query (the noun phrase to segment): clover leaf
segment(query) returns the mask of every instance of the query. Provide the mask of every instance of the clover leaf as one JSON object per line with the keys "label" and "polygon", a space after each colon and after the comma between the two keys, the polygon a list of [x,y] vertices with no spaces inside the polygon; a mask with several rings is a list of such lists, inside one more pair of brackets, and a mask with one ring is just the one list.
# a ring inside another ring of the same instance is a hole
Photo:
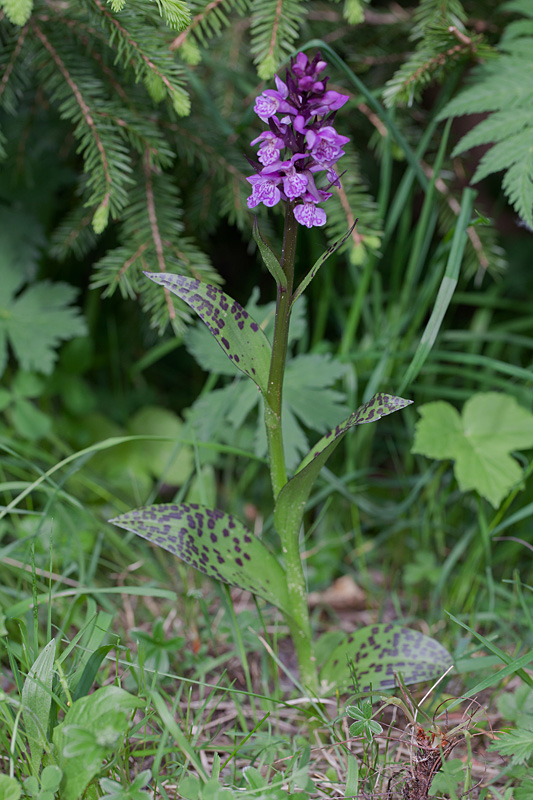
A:
{"label": "clover leaf", "polygon": [[522,470],[517,462],[509,453],[514,450],[523,450],[533,447],[533,414],[520,406],[513,396],[495,392],[476,394],[465,403],[462,414],[447,402],[441,401],[427,403],[419,408],[421,418],[416,425],[415,440],[411,452],[441,460],[454,459],[454,472],[461,491],[475,490],[497,508],[522,477]]}

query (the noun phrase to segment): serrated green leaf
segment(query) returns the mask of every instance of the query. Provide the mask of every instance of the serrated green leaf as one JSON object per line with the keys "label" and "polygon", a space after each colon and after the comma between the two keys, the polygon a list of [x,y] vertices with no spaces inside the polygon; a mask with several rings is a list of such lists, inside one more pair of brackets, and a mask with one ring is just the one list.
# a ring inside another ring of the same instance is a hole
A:
{"label": "serrated green leaf", "polygon": [[518,728],[503,734],[497,739],[490,743],[488,750],[499,752],[502,756],[510,756],[512,764],[516,765],[523,764],[530,760],[533,756],[533,730]]}
{"label": "serrated green leaf", "polygon": [[326,691],[343,691],[352,683],[348,666],[348,661],[352,662],[358,683],[357,690],[362,691],[376,690],[381,691],[389,690],[398,685],[395,676],[399,673],[406,684],[410,684],[432,680],[440,676],[452,663],[451,657],[444,647],[433,639],[416,631],[393,624],[381,624],[365,627],[347,637],[346,641],[336,648],[320,672],[320,678],[324,685]]}
{"label": "serrated green leaf", "polygon": [[6,271],[2,273],[3,288],[0,292],[0,376],[3,372],[7,362],[7,346],[9,342],[22,370],[51,374],[57,356],[56,349],[61,342],[86,333],[86,325],[77,308],[70,305],[77,293],[75,288],[61,282],[42,281],[31,285],[16,297],[16,292],[21,284],[20,279],[12,276],[12,267],[6,267]]}
{"label": "serrated green leaf", "polygon": [[308,427],[316,431],[327,431],[335,419],[341,419],[349,410],[344,402],[345,394],[328,388],[346,374],[346,365],[339,361],[333,359],[327,354],[310,354],[297,357],[288,362],[286,370],[284,386],[284,398],[296,416]]}
{"label": "serrated green leaf", "polygon": [[257,323],[242,306],[216,287],[184,276],[161,273],[151,273],[145,272],[146,276],[175,294],[192,308],[206,325],[228,358],[234,363],[236,367],[247,375],[258,385],[262,392],[266,393],[270,366],[271,350],[269,342]]}
{"label": "serrated green leaf", "polygon": [[454,471],[461,491],[476,490],[494,506],[498,506],[520,479],[522,472],[516,461],[510,457],[509,451],[533,447],[533,415],[521,407],[513,397],[500,393],[490,392],[475,395],[466,402],[461,417],[451,405],[442,401],[422,405],[419,410],[421,417],[416,426],[414,443],[411,452],[425,455],[432,458],[455,460]]}
{"label": "serrated green leaf", "polygon": [[208,576],[251,592],[267,600],[289,615],[290,610],[284,570],[267,548],[234,516],[196,504],[164,504],[140,508],[121,515],[109,521],[126,530],[131,531],[177,556],[194,568]]}
{"label": "serrated green leaf", "polygon": [[298,467],[295,474],[282,489],[277,499],[274,517],[275,525],[278,531],[287,528],[293,530],[295,525],[291,522],[295,515],[300,515],[303,511],[313,485],[321,469],[347,432],[356,426],[373,422],[412,403],[412,401],[383,393],[378,393],[369,401],[358,409],[349,417],[324,436],[319,441],[302,461]]}

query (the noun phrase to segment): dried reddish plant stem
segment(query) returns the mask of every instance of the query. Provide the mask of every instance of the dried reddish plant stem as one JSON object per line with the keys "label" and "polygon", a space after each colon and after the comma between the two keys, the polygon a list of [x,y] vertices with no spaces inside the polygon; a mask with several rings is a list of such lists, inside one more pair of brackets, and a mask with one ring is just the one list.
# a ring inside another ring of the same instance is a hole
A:
{"label": "dried reddish plant stem", "polygon": [[7,85],[20,51],[21,50],[28,31],[28,24],[22,28],[11,58],[5,69],[0,82],[0,98],[3,93]]}
{"label": "dried reddish plant stem", "polygon": [[278,0],[275,13],[274,21],[272,27],[272,34],[269,45],[268,52],[266,58],[274,59],[274,52],[277,39],[279,24],[283,8],[283,0]]}
{"label": "dried reddish plant stem", "polygon": [[[145,180],[147,204],[147,208],[150,224],[159,270],[161,272],[166,272],[166,264],[164,256],[164,250],[158,223],[153,189],[152,176],[152,168],[149,151],[147,149],[144,155],[143,164]],[[165,287],[165,296],[170,320],[176,319],[176,312],[171,297],[170,291]]]}

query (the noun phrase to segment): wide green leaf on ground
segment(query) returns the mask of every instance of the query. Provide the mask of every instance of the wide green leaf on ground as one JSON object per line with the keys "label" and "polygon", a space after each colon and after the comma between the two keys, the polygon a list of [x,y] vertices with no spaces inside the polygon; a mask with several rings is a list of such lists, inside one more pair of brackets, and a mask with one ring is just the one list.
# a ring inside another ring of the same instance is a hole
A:
{"label": "wide green leaf on ground", "polygon": [[320,471],[341,440],[347,432],[358,425],[370,423],[409,405],[413,401],[383,393],[378,393],[369,401],[354,412],[345,420],[321,438],[299,465],[295,474],[282,489],[277,500],[274,519],[276,528],[279,532],[287,525],[293,526],[291,520],[297,515],[301,515],[313,485]]}
{"label": "wide green leaf on ground", "polygon": [[433,680],[441,676],[452,664],[452,658],[445,648],[433,639],[417,631],[389,623],[381,623],[373,626],[367,626],[348,636],[344,642],[335,648],[320,672],[320,679],[326,690],[334,691],[346,689],[353,683],[349,667],[351,663],[357,679],[356,691],[367,691],[371,689],[379,691],[389,690],[398,685],[397,674],[407,684],[411,684]]}
{"label": "wide green leaf on ground", "polygon": [[417,423],[412,452],[441,460],[450,459],[455,461],[454,470],[461,491],[476,490],[496,508],[520,480],[523,473],[518,463],[510,455],[510,451],[527,449],[533,447],[533,414],[520,406],[512,396],[495,392],[475,394],[465,403],[462,415],[447,402],[439,401],[426,404],[418,408],[422,418]]}
{"label": "wide green leaf on ground", "polygon": [[267,338],[258,324],[241,305],[216,287],[184,276],[165,273],[153,273],[145,272],[146,276],[175,294],[195,311],[205,324],[230,361],[240,370],[250,377],[265,395],[267,388],[270,365],[271,349]]}
{"label": "wide green leaf on ground", "polygon": [[140,508],[121,515],[109,521],[136,534],[172,553],[191,566],[210,577],[249,591],[265,599],[285,612],[291,614],[284,570],[269,550],[240,521],[230,514],[194,503],[177,504],[162,504]]}
{"label": "wide green leaf on ground", "polygon": [[130,694],[116,685],[109,685],[75,701],[66,713],[62,722],[55,727],[53,734],[55,758],[63,773],[63,779],[61,785],[61,800],[78,800],[83,794],[88,784],[100,771],[104,762],[120,745],[122,739],[130,724],[131,713],[144,705],[143,700]]}

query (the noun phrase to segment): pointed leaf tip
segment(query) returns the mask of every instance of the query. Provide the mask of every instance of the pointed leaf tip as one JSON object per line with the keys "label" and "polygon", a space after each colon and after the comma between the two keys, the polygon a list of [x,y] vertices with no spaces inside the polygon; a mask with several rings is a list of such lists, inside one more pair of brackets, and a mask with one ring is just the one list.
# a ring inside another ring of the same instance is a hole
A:
{"label": "pointed leaf tip", "polygon": [[342,690],[348,688],[351,682],[348,661],[352,663],[358,682],[358,691],[383,690],[390,690],[399,684],[396,675],[401,675],[406,685],[433,680],[441,676],[453,663],[453,659],[445,648],[437,641],[417,631],[392,623],[381,623],[371,626],[367,626],[348,636],[344,642],[334,649],[321,672],[321,679],[333,690]]}
{"label": "pointed leaf tip", "polygon": [[171,553],[207,576],[244,589],[264,598],[290,615],[290,608],[284,571],[274,555],[236,518],[217,509],[210,509],[195,503],[153,505],[133,510],[108,521],[113,524],[136,534]]}
{"label": "pointed leaf tip", "polygon": [[271,352],[270,342],[258,324],[240,304],[217,287],[185,276],[166,273],[144,273],[149,279],[165,287],[187,304],[203,321],[223,351],[236,368],[243,372],[255,382],[264,395],[267,391]]}

